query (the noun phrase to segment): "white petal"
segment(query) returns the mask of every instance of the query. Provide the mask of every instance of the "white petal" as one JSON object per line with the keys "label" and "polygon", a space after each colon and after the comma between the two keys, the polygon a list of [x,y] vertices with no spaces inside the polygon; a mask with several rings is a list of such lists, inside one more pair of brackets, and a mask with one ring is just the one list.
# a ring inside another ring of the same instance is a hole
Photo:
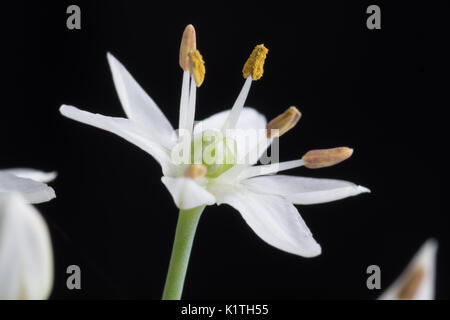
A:
{"label": "white petal", "polygon": [[53,282],[53,259],[51,241],[46,223],[35,208],[30,205],[26,204],[24,199],[18,194],[10,194],[6,195],[0,195],[0,299],[45,299],[49,297]]}
{"label": "white petal", "polygon": [[251,178],[242,182],[250,188],[255,191],[263,193],[280,195],[292,203],[305,205],[329,202],[360,194],[361,193],[370,192],[370,190],[364,187],[356,185],[350,182],[341,180],[324,179],[278,175],[266,176]]}
{"label": "white petal", "polygon": [[[407,299],[414,300],[433,300],[435,296],[435,283],[436,261],[437,250],[438,246],[436,240],[430,239],[421,247],[405,270],[395,282],[380,296],[379,300],[394,300],[405,299],[405,286],[409,286],[408,295],[412,295]],[[417,282],[413,286],[411,281]]]}
{"label": "white petal", "polygon": [[[245,107],[241,113],[239,120],[236,127],[243,129],[265,129],[267,122],[265,116],[254,109],[249,107]],[[224,110],[226,111],[219,112],[201,121],[197,122],[196,127],[193,133],[200,133],[199,129],[206,130],[221,130],[221,129],[229,114],[231,110]]]}
{"label": "white petal", "polygon": [[40,203],[49,201],[56,197],[54,190],[50,187],[43,183],[29,179],[19,177],[13,174],[0,172],[0,196],[6,193],[19,193],[30,203]]}
{"label": "white petal", "polygon": [[175,142],[175,136],[173,127],[165,116],[156,104],[146,92],[142,88],[120,62],[112,55],[108,52],[107,57],[112,74],[116,90],[125,112],[129,119],[139,123],[152,135],[153,139],[157,141],[164,146],[169,147]]}
{"label": "white petal", "polygon": [[34,169],[28,168],[12,168],[8,169],[4,169],[0,170],[0,172],[13,174],[21,178],[25,178],[33,180],[40,182],[47,183],[52,181],[57,177],[57,173],[55,171],[49,172],[45,172]]}
{"label": "white petal", "polygon": [[91,113],[78,109],[72,106],[62,105],[60,109],[61,114],[71,119],[99,128],[113,133],[119,136],[137,146],[155,158],[162,167],[163,171],[167,171],[171,165],[171,161],[167,151],[160,145],[149,138],[139,125],[130,120],[123,118],[110,117]]}
{"label": "white petal", "polygon": [[[256,150],[260,139],[259,139],[262,134],[265,138],[265,130],[267,122],[265,116],[254,109],[253,108],[245,107],[240,114],[239,119],[234,130],[230,130],[226,132],[227,135],[236,140],[238,157],[240,159],[246,156],[249,151]],[[222,128],[231,110],[227,110],[215,114],[197,123],[194,128],[194,135],[206,130],[213,130],[220,131]]]}
{"label": "white petal", "polygon": [[162,177],[162,181],[163,183],[169,191],[177,207],[181,209],[189,209],[197,207],[203,205],[213,205],[216,201],[214,196],[201,186],[194,181],[190,179],[182,177],[180,178],[174,178],[165,176],[167,177]]}
{"label": "white petal", "polygon": [[265,195],[252,192],[243,188],[233,190],[216,194],[218,203],[226,203],[237,209],[247,223],[259,237],[269,244],[279,249],[287,252],[305,257],[313,257],[321,254],[321,247],[314,239],[309,229],[297,210],[292,204],[280,197],[272,195]]}

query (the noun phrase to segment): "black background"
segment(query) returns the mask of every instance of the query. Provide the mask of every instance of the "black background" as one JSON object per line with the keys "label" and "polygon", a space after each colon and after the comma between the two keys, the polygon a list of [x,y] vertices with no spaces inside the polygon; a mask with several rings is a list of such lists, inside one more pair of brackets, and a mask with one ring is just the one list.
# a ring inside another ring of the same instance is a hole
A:
{"label": "black background", "polygon": [[[0,130],[2,139],[0,167],[29,167],[59,171],[58,179],[52,183],[58,197],[49,203],[38,206],[50,226],[55,252],[55,276],[54,299],[101,298],[159,299],[163,288],[178,212],[160,179],[160,168],[150,156],[112,134],[63,118],[57,110],[62,103],[72,104],[89,111],[114,116],[124,115],[115,92],[105,53],[110,50],[127,68],[159,105],[174,126],[178,121],[178,108],[182,73],[178,66],[178,46],[184,26],[190,22],[196,26],[198,45],[206,61],[206,81],[197,93],[197,120],[232,106],[243,83],[240,69],[254,46],[262,42],[269,48],[264,77],[253,85],[247,103],[272,118],[291,105],[295,105],[304,113],[299,125],[280,140],[281,160],[293,160],[310,149],[347,145],[356,149],[353,157],[341,165],[316,171],[301,168],[292,170],[289,174],[345,179],[370,188],[373,193],[326,204],[298,208],[323,250],[323,255],[309,260],[279,251],[260,240],[233,209],[225,205],[207,208],[199,224],[183,296],[188,299],[256,298],[269,299],[375,299],[381,292],[366,289],[366,267],[374,263],[382,268],[382,288],[387,287],[400,273],[423,242],[430,237],[438,239],[437,299],[450,298],[448,211],[444,209],[445,123],[444,111],[449,103],[437,98],[449,81],[436,82],[436,76],[443,73],[439,58],[446,56],[439,44],[446,41],[438,14],[443,8],[435,4],[396,2],[299,1],[293,2],[216,2],[96,1],[36,1],[21,3],[2,13],[7,22],[2,42],[3,60],[2,112]],[[72,264],[80,265],[82,272],[82,291],[69,291],[66,287],[66,267]],[[71,4],[80,5],[82,14],[82,30],[66,29],[66,7]],[[366,9],[369,4],[379,4],[382,11],[382,30],[368,30]]]}

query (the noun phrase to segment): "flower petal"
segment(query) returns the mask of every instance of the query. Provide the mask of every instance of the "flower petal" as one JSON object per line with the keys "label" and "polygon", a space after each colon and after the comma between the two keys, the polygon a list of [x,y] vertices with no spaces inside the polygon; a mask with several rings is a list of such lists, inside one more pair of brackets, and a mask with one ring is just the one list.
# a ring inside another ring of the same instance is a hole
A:
{"label": "flower petal", "polygon": [[49,172],[45,172],[34,169],[28,168],[12,168],[8,169],[4,169],[0,170],[0,172],[12,174],[21,178],[25,178],[33,180],[40,182],[47,183],[52,181],[57,177],[57,173],[55,171]]}
{"label": "flower petal", "polygon": [[168,148],[175,143],[176,136],[173,127],[157,105],[136,81],[121,63],[112,55],[108,52],[107,57],[112,74],[116,90],[124,110],[129,119],[139,123],[150,133],[154,140]]}
{"label": "flower petal", "polygon": [[[237,142],[237,149],[238,159],[242,159],[251,151],[255,152],[258,151],[258,146],[261,142],[261,136],[265,137],[265,130],[267,122],[265,116],[253,108],[245,107],[240,114],[239,119],[234,130],[229,130],[225,133]],[[230,110],[226,110],[215,114],[203,120],[198,122],[194,128],[194,135],[206,130],[215,130],[220,131],[229,115]],[[263,151],[259,151],[254,158],[257,158]],[[256,162],[259,159],[257,159],[252,162]]]}
{"label": "flower petal", "polygon": [[123,118],[110,117],[91,113],[78,109],[75,107],[66,105],[62,105],[60,109],[61,114],[71,119],[99,128],[113,133],[119,136],[137,146],[155,158],[162,167],[164,172],[170,169],[171,165],[171,159],[166,150],[160,145],[149,138],[139,125],[130,120]]}
{"label": "flower petal", "polygon": [[47,226],[44,220],[36,209],[30,205],[26,204],[26,200],[17,194],[8,194],[6,195],[0,195],[0,299],[45,299],[49,297],[53,282],[53,258],[51,242]]}
{"label": "flower petal", "polygon": [[400,276],[379,298],[381,300],[401,300],[405,299],[412,300],[433,300],[435,296],[435,283],[436,261],[437,250],[438,246],[436,240],[430,239],[424,243],[405,270]]}
{"label": "flower petal", "polygon": [[190,179],[182,177],[178,178],[168,177],[166,176],[161,179],[163,183],[170,192],[177,207],[181,209],[189,209],[197,207],[203,205],[213,205],[216,201],[214,196],[201,186],[194,181]]}
{"label": "flower petal", "polygon": [[275,175],[271,176],[264,176],[251,178],[241,182],[256,192],[280,195],[292,203],[305,205],[329,202],[360,194],[361,193],[370,192],[370,190],[364,187],[356,185],[350,182],[341,180],[325,179],[300,177],[281,175]]}
{"label": "flower petal", "polygon": [[22,178],[12,174],[8,173],[0,172],[0,195],[7,193],[19,193],[30,203],[40,203],[49,201],[56,197],[54,190],[48,186],[44,183],[25,178]]}
{"label": "flower petal", "polygon": [[[257,130],[261,129],[265,129],[267,122],[265,116],[254,109],[249,107],[245,107],[241,113],[236,127],[242,129],[253,129]],[[201,121],[197,122],[196,127],[199,128],[194,129],[194,133],[200,133],[199,129],[206,130],[221,130],[231,110],[224,110],[226,111],[219,112]]]}
{"label": "flower petal", "polygon": [[227,191],[222,190],[216,197],[219,203],[226,203],[237,209],[247,223],[259,237],[269,244],[279,249],[287,252],[305,257],[313,257],[321,254],[321,247],[314,239],[309,229],[295,207],[289,202],[278,196],[258,194],[244,188],[232,189],[231,188]]}

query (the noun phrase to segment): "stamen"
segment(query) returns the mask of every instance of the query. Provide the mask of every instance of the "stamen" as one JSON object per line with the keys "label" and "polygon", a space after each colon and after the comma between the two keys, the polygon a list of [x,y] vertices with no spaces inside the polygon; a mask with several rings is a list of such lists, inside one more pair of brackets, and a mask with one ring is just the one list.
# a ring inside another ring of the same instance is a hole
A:
{"label": "stamen", "polygon": [[300,111],[296,107],[292,106],[282,114],[278,116],[272,120],[267,124],[267,138],[273,138],[280,137],[291,129],[297,124],[301,117]]}
{"label": "stamen", "polygon": [[262,76],[264,71],[263,68],[264,64],[268,51],[268,49],[262,44],[256,46],[248,59],[245,64],[242,71],[243,73],[243,77],[247,79],[250,75],[254,81],[259,80]]}
{"label": "stamen", "polygon": [[239,118],[241,112],[243,108],[250,89],[252,81],[252,77],[251,76],[246,79],[246,80],[243,87],[240,92],[236,101],[235,102],[223,127],[223,132],[228,129],[234,129]]}
{"label": "stamen", "polygon": [[261,78],[263,74],[263,68],[264,64],[268,51],[262,44],[255,47],[253,51],[243,67],[243,75],[246,80],[242,89],[230,112],[230,113],[223,127],[222,131],[224,132],[228,129],[234,129],[239,118],[241,112],[243,108],[251,86],[252,81],[255,80],[255,81]]}
{"label": "stamen", "polygon": [[189,87],[190,75],[189,71],[184,71],[183,74],[182,89],[181,91],[180,108],[179,129],[186,129],[187,117],[189,98]]}
{"label": "stamen", "polygon": [[194,80],[191,76],[190,89],[188,103],[188,105],[186,115],[186,120],[185,127],[188,132],[193,132],[193,126],[195,117],[196,101],[196,90],[197,88]]}
{"label": "stamen", "polygon": [[188,24],[184,30],[180,46],[179,61],[180,67],[184,70],[180,103],[180,107],[179,130],[189,130],[187,125],[188,119],[189,97],[189,90],[190,74],[189,70],[190,62],[189,53],[196,50],[196,34],[195,29],[192,24]]}
{"label": "stamen", "polygon": [[349,158],[353,153],[353,149],[346,147],[338,147],[338,148],[314,150],[307,152],[302,158],[303,161],[306,167],[312,169],[327,167],[335,165]]}
{"label": "stamen", "polygon": [[193,180],[204,177],[205,176],[207,172],[207,168],[204,165],[200,164],[192,164],[185,170],[184,175],[187,178],[189,178]]}
{"label": "stamen", "polygon": [[189,70],[198,88],[199,87],[200,87],[204,80],[205,74],[205,65],[202,56],[198,50],[196,50],[188,53],[189,59]]}
{"label": "stamen", "polygon": [[409,274],[405,284],[403,286],[396,297],[400,300],[409,300],[413,299],[417,292],[422,282],[425,275],[425,271],[423,267],[418,267]]}
{"label": "stamen", "polygon": [[239,179],[246,179],[254,177],[263,175],[267,175],[295,168],[303,166],[304,162],[301,160],[294,160],[266,165],[253,166],[245,168],[239,176]]}
{"label": "stamen", "polygon": [[189,69],[189,55],[188,57],[189,52],[195,51],[197,49],[196,46],[196,34],[194,26],[190,24],[188,25],[187,25],[183,33],[183,34],[180,46],[179,62],[180,66],[184,71],[188,71]]}

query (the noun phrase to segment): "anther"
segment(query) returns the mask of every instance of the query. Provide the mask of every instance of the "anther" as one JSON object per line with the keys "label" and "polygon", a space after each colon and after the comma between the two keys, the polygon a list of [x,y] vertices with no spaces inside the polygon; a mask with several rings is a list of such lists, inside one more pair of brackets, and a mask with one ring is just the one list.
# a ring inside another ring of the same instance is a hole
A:
{"label": "anther", "polygon": [[246,78],[252,75],[252,80],[257,80],[261,78],[263,74],[264,70],[263,68],[264,64],[268,51],[268,49],[262,44],[255,47],[245,64],[242,71],[243,73],[243,77]]}
{"label": "anther", "polygon": [[353,149],[346,147],[340,147],[336,148],[328,149],[313,150],[308,152],[301,158],[304,163],[305,167],[312,169],[327,167],[335,165],[351,157],[353,153]]}
{"label": "anther", "polygon": [[207,172],[207,168],[204,165],[200,164],[191,164],[184,172],[184,176],[187,178],[193,179],[193,180],[204,177],[205,176]]}
{"label": "anther", "polygon": [[202,56],[198,50],[193,51],[189,52],[188,57],[189,55],[189,68],[190,72],[193,77],[195,82],[196,82],[197,87],[200,87],[204,80],[205,74],[205,66],[204,61]]}
{"label": "anther", "polygon": [[189,69],[189,53],[196,50],[196,34],[194,26],[190,24],[188,25],[187,25],[183,33],[183,34],[180,46],[179,62],[180,66],[184,71],[188,71]]}
{"label": "anther", "polygon": [[291,129],[297,124],[301,117],[301,112],[294,106],[292,106],[282,114],[278,116],[272,120],[267,124],[267,138],[273,138],[280,137]]}

